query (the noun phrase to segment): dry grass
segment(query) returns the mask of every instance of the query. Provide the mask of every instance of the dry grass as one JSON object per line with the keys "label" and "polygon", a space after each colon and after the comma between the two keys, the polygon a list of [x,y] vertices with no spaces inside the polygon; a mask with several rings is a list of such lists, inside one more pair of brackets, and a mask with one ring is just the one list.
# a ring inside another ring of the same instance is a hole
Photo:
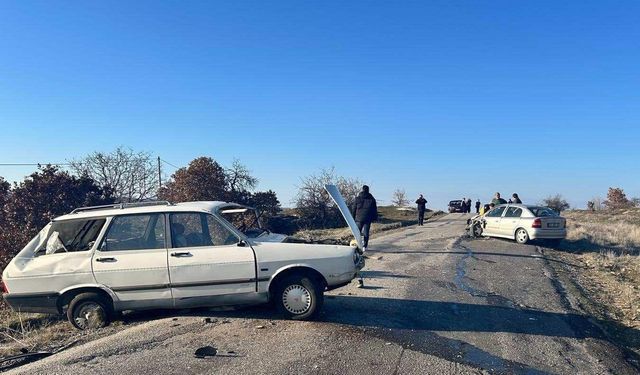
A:
{"label": "dry grass", "polygon": [[64,345],[75,338],[78,334],[66,321],[62,320],[57,317],[37,314],[18,313],[6,308],[0,309],[0,358],[6,357],[18,354],[23,350],[31,352],[36,351],[45,351],[55,349],[56,347]]}
{"label": "dry grass", "polygon": [[568,228],[567,239],[575,245],[582,246],[590,245],[590,248],[576,248],[576,250],[588,251],[597,250],[612,250],[622,254],[638,254],[640,249],[640,210],[635,209],[631,210],[601,211],[596,212],[580,211],[570,211],[564,214],[568,221]]}
{"label": "dry grass", "polygon": [[563,214],[568,220],[567,240],[560,250],[570,251],[564,255],[581,263],[584,267],[576,276],[576,281],[605,312],[608,317],[632,328],[640,327],[640,239],[640,209],[629,209],[627,210],[611,210],[594,212],[582,211],[570,211]]}

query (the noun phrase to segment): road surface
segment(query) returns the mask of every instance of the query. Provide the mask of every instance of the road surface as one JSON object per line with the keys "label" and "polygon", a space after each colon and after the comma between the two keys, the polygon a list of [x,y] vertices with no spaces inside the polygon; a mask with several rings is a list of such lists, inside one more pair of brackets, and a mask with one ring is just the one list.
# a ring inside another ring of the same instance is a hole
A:
{"label": "road surface", "polygon": [[[449,214],[419,227],[409,227],[372,240],[365,275],[365,288],[360,289],[354,284],[328,293],[324,308],[316,322],[277,321],[269,309],[261,307],[230,311],[198,311],[157,314],[144,313],[133,318],[144,321],[110,336],[70,349],[48,358],[16,369],[12,373],[131,374],[186,374],[199,373],[222,374],[507,374],[636,374],[637,370],[624,360],[624,353],[604,338],[594,321],[578,313],[545,258],[534,245],[525,246],[502,240],[466,239],[462,237],[467,216],[463,214]],[[194,358],[195,349],[209,345],[218,349],[219,356],[202,359]]]}

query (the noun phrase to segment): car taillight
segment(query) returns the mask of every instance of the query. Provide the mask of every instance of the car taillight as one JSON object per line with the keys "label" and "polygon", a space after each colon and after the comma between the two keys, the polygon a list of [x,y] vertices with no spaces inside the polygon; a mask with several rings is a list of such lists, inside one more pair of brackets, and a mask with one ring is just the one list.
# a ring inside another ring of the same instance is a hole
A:
{"label": "car taillight", "polygon": [[0,291],[2,294],[6,294],[9,293],[8,288],[7,290],[6,284],[2,281],[0,281]]}
{"label": "car taillight", "polygon": [[541,220],[540,218],[536,218],[533,222],[532,224],[532,228],[541,228],[542,226]]}

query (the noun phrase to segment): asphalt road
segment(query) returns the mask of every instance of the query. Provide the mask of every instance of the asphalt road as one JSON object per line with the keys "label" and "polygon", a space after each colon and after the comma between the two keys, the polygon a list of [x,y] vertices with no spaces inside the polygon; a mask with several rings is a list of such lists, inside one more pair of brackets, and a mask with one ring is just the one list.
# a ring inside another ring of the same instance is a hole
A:
{"label": "asphalt road", "polygon": [[[193,373],[236,374],[475,374],[489,373],[546,374],[637,374],[637,370],[625,361],[623,352],[604,338],[594,321],[578,313],[545,258],[534,245],[522,246],[509,241],[462,239],[467,215],[451,214],[420,227],[410,227],[372,240],[365,273],[365,287],[360,289],[354,284],[328,293],[324,308],[316,322],[277,321],[269,309],[260,307],[231,311],[201,311],[143,314],[133,317],[144,322],[110,336],[70,349],[48,358],[16,369],[12,373],[133,374],[189,374]],[[202,359],[194,358],[195,349],[208,345],[218,348],[218,356]]]}

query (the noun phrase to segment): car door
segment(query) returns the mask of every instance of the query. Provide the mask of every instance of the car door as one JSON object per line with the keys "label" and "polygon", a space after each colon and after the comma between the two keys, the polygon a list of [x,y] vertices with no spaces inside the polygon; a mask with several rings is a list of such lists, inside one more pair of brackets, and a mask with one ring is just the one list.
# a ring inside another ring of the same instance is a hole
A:
{"label": "car door", "polygon": [[152,214],[143,214],[125,215],[113,217],[100,245],[94,254],[92,262],[93,273],[96,281],[110,288],[116,295],[123,308],[134,309],[138,308],[167,307],[173,306],[169,280],[165,226],[165,215],[161,213]]}
{"label": "car door", "polygon": [[503,217],[500,221],[500,234],[506,236],[512,237],[515,234],[515,230],[520,226],[520,218],[523,212],[522,208],[515,206],[509,206],[506,210]]}
{"label": "car door", "polygon": [[507,206],[499,206],[490,211],[486,214],[484,218],[486,223],[483,233],[487,235],[500,235],[500,224],[502,216]]}
{"label": "car door", "polygon": [[171,237],[172,247],[169,252],[169,270],[172,292],[175,306],[216,305],[242,294],[256,293],[256,264],[253,249],[218,218],[211,214],[186,212],[170,214]]}

